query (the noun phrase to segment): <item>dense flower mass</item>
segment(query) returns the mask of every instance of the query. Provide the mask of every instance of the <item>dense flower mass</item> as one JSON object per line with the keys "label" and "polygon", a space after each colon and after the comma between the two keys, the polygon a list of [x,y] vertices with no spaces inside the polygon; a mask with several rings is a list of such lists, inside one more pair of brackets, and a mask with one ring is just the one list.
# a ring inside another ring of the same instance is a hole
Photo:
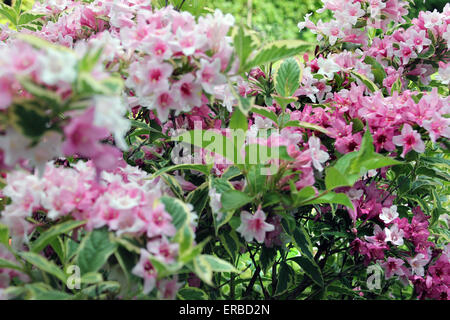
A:
{"label": "dense flower mass", "polygon": [[[190,5],[164,6],[144,0],[45,1],[36,1],[31,12],[8,6],[15,18],[0,27],[0,170],[0,299],[47,297],[69,299],[166,299],[219,298],[310,299],[320,297],[334,299],[408,298],[449,300],[450,270],[448,202],[450,117],[450,6],[410,18],[408,0],[322,0],[324,7],[318,13],[330,12],[331,21],[313,20],[310,14],[297,27],[308,29],[317,35],[317,47],[295,41],[261,44],[229,14]],[[382,286],[368,283],[368,268],[378,265]],[[79,288],[74,288],[67,275],[74,265],[80,270]]]}

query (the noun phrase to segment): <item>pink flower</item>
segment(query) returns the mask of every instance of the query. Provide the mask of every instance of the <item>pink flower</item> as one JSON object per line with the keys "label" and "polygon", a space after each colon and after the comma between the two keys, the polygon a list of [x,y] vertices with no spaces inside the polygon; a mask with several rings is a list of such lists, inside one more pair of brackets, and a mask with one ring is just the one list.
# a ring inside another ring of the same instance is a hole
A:
{"label": "pink flower", "polygon": [[436,142],[436,140],[442,136],[448,138],[450,138],[450,119],[442,117],[442,116],[436,113],[434,113],[431,119],[423,121],[423,127],[428,131],[431,141]]}
{"label": "pink flower", "polygon": [[157,274],[156,270],[152,264],[149,259],[151,257],[150,253],[143,249],[141,249],[141,254],[140,259],[138,263],[132,270],[133,274],[144,279],[144,283],[143,294],[147,294],[154,289],[156,284]]}
{"label": "pink flower", "polygon": [[150,213],[147,222],[148,222],[147,231],[147,235],[149,238],[161,235],[172,236],[175,234],[176,230],[172,222],[172,216],[166,212],[163,204],[158,204]]}
{"label": "pink flower", "polygon": [[157,286],[158,290],[158,294],[162,299],[169,300],[175,300],[178,290],[182,287],[183,283],[179,283],[176,275],[173,279],[165,279],[158,281]]}
{"label": "pink flower", "polygon": [[170,243],[164,235],[162,238],[147,242],[147,250],[156,257],[161,259],[164,262],[169,264],[175,262],[176,256],[178,255],[178,251],[179,247],[178,243]]}
{"label": "pink flower", "polygon": [[152,107],[157,110],[158,118],[164,123],[168,118],[170,110],[178,110],[180,106],[176,96],[174,96],[173,92],[166,89],[154,93],[150,100]]}
{"label": "pink flower", "polygon": [[274,225],[265,222],[266,216],[264,212],[259,208],[253,215],[246,211],[241,211],[241,225],[236,229],[247,242],[249,242],[255,239],[261,244],[264,240],[267,232],[273,231],[275,229]]}
{"label": "pink flower", "polygon": [[168,79],[173,72],[173,68],[170,64],[166,63],[161,63],[155,60],[148,60],[145,66],[142,66],[142,71],[138,71],[137,74],[139,76],[143,79],[143,83],[141,93],[143,95],[149,95],[158,90],[165,90],[168,86]]}
{"label": "pink flower", "polygon": [[413,130],[409,124],[404,124],[404,125],[401,131],[401,135],[393,137],[394,144],[398,146],[403,146],[402,157],[412,149],[419,153],[423,153],[425,151],[425,147],[424,143],[421,139],[420,135],[417,131]]}
{"label": "pink flower", "polygon": [[403,276],[404,274],[403,270],[401,267],[404,263],[404,261],[400,259],[389,257],[386,262],[382,263],[381,265],[385,270],[385,278],[388,279],[392,277],[394,275]]}
{"label": "pink flower", "polygon": [[201,59],[200,62],[201,66],[200,70],[197,71],[196,75],[200,82],[205,92],[210,94],[214,94],[214,88],[216,85],[225,84],[226,80],[225,76],[220,73],[221,63],[220,59],[216,59],[212,62],[208,62],[206,59]]}
{"label": "pink flower", "polygon": [[185,74],[181,79],[172,86],[173,91],[178,95],[178,100],[183,102],[186,106],[183,110],[188,111],[193,107],[200,107],[202,103],[201,98],[202,93],[201,86],[195,79],[192,74]]}
{"label": "pink flower", "polygon": [[81,116],[73,118],[70,122],[64,129],[64,131],[66,138],[62,148],[65,155],[70,156],[76,154],[90,158],[94,156],[98,153],[99,145],[99,140],[103,139],[109,136],[108,130],[93,125],[94,113],[94,108],[90,108],[84,113]]}

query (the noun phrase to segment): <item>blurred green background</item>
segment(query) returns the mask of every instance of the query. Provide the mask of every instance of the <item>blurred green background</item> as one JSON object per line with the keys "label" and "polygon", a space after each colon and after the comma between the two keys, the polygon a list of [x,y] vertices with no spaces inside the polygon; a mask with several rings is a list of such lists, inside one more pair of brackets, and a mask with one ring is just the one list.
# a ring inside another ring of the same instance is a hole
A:
{"label": "blurred green background", "polygon": [[[260,33],[262,38],[266,41],[285,39],[300,39],[308,41],[314,41],[315,36],[307,30],[299,32],[297,26],[298,22],[303,21],[305,15],[310,12],[314,12],[322,6],[321,0],[199,0],[204,2],[205,6],[211,9],[220,8],[223,12],[233,14],[238,22],[249,26]],[[410,1],[414,4],[411,4],[410,17],[415,17],[422,10],[441,10],[449,0],[425,0],[425,4],[423,0]],[[22,0],[25,7],[30,7],[34,0]],[[318,14],[313,14],[312,21],[318,20]],[[6,0],[0,0],[0,2],[9,2]],[[186,3],[190,1],[195,0],[187,0]]]}

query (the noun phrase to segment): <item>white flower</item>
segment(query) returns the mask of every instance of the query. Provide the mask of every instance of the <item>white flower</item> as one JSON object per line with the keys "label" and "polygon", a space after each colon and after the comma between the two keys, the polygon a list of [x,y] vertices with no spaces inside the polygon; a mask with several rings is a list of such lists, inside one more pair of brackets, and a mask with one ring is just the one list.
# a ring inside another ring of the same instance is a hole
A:
{"label": "white flower", "polygon": [[309,149],[313,165],[317,170],[322,171],[324,167],[320,164],[326,162],[329,158],[329,157],[328,153],[320,149],[321,146],[320,139],[314,136],[311,136],[308,141]]}
{"label": "white flower", "polygon": [[409,258],[408,261],[412,269],[412,274],[416,274],[423,277],[424,275],[424,266],[428,263],[429,259],[425,257],[425,255],[421,253],[419,253],[413,258]]}
{"label": "white flower", "polygon": [[447,43],[448,49],[450,49],[450,24],[448,25],[447,26],[446,32],[443,33],[442,37]]}
{"label": "white flower", "polygon": [[332,79],[334,77],[334,73],[340,71],[341,67],[332,60],[330,59],[318,58],[317,61],[319,68],[318,74],[321,74],[328,78]]}
{"label": "white flower", "polygon": [[389,242],[389,241],[393,244],[399,246],[403,245],[404,241],[403,240],[404,233],[403,230],[399,230],[397,224],[394,224],[390,229],[386,228],[384,230],[386,235],[385,242]]}
{"label": "white flower", "polygon": [[76,57],[73,53],[61,50],[47,49],[47,54],[39,56],[40,70],[40,80],[49,85],[56,85],[60,82],[68,83],[72,83],[76,78],[76,68],[77,62]]}
{"label": "white flower", "polygon": [[394,205],[389,208],[383,208],[382,210],[382,214],[379,215],[380,219],[384,221],[385,224],[388,224],[394,220],[399,216],[397,211],[397,207],[398,206]]}
{"label": "white flower", "polygon": [[212,210],[213,213],[217,215],[217,220],[221,220],[222,216],[221,207],[222,209],[221,198],[221,194],[217,192],[215,188],[211,188],[208,193],[210,198],[210,206]]}
{"label": "white flower", "polygon": [[98,95],[94,97],[95,107],[94,124],[101,127],[108,129],[114,136],[117,146],[125,151],[128,147],[124,139],[125,134],[130,128],[130,122],[123,116],[126,112],[126,104],[119,96],[108,96]]}
{"label": "white flower", "polygon": [[[444,84],[450,84],[450,63],[448,64],[440,64],[440,66],[438,70],[438,75],[436,76],[436,80],[438,80],[442,82]],[[450,42],[450,39],[449,40]]]}

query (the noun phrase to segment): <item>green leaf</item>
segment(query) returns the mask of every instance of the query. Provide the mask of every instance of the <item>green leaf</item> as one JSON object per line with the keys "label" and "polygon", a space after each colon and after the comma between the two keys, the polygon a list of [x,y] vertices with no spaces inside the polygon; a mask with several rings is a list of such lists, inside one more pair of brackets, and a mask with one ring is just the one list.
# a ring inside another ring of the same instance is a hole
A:
{"label": "green leaf", "polygon": [[294,58],[289,58],[283,62],[278,70],[275,84],[275,88],[278,94],[284,97],[288,97],[292,96],[299,86],[300,76],[300,68],[297,62]]}
{"label": "green leaf", "polygon": [[304,228],[300,225],[298,225],[293,231],[292,236],[297,248],[305,255],[311,258],[312,259],[313,258],[311,241],[308,234]]}
{"label": "green leaf", "polygon": [[240,73],[249,71],[251,68],[262,65],[285,59],[296,55],[302,52],[306,52],[310,46],[309,44],[297,44],[293,41],[290,41],[295,45],[290,47],[290,45],[284,42],[274,42],[269,44],[257,52],[254,58],[249,60],[244,66],[241,66]]}
{"label": "green leaf", "polygon": [[44,257],[38,254],[31,252],[20,252],[19,255],[25,260],[39,269],[54,276],[60,280],[65,284],[67,279],[67,275],[63,271],[62,269],[52,262],[48,260]]}
{"label": "green leaf", "polygon": [[91,272],[83,275],[82,275],[81,279],[81,283],[86,284],[91,284],[98,283],[103,281],[103,278],[101,274],[96,272]]}
{"label": "green leaf", "polygon": [[272,111],[264,107],[257,106],[253,106],[250,111],[257,114],[261,115],[271,120],[276,124],[277,124],[278,118],[276,114]]}
{"label": "green leaf", "polygon": [[233,39],[234,44],[234,48],[237,54],[238,59],[239,57],[240,65],[242,66],[246,64],[248,58],[255,48],[253,44],[253,42],[251,36],[245,34],[244,29],[241,25],[238,29]]}
{"label": "green leaf", "polygon": [[59,235],[70,231],[85,224],[87,221],[75,221],[67,221],[53,226],[44,232],[33,242],[31,247],[31,251],[35,253],[39,253],[41,251],[54,239]]}
{"label": "green leaf", "polygon": [[401,162],[374,152],[373,139],[369,129],[367,129],[363,137],[360,149],[358,152],[347,153],[338,160],[333,167],[328,167],[326,170],[325,182],[327,190],[332,190],[335,188],[343,186],[351,186],[362,176],[370,170],[377,169],[388,166],[402,164]]}
{"label": "green leaf", "polygon": [[260,264],[262,272],[265,274],[269,268],[273,265],[277,257],[277,250],[275,247],[269,248],[265,247],[267,246],[262,246],[262,247],[259,259]]}
{"label": "green leaf", "polygon": [[221,198],[222,208],[225,211],[233,211],[240,208],[254,200],[254,197],[249,196],[246,194],[240,191],[236,190],[230,190],[222,194]]}
{"label": "green leaf", "polygon": [[194,271],[199,278],[204,282],[209,285],[212,286],[212,270],[210,265],[203,255],[202,255],[195,257],[193,262],[194,270]]}
{"label": "green leaf", "polygon": [[314,281],[318,286],[323,287],[324,283],[322,275],[321,270],[314,260],[306,256],[297,256],[299,257],[295,257],[288,259],[295,262],[299,265],[312,281]]}
{"label": "green leaf", "polygon": [[11,262],[11,261],[1,258],[0,259],[0,269],[6,268],[7,269],[12,269],[20,271],[24,271],[23,270],[21,266]]}
{"label": "green leaf", "polygon": [[375,80],[376,83],[381,86],[383,85],[383,81],[387,76],[384,67],[374,58],[370,56],[366,56],[364,60],[365,63],[370,64],[372,68],[372,72],[374,76]]}
{"label": "green leaf", "polygon": [[116,251],[117,247],[117,243],[112,241],[110,238],[109,233],[106,229],[98,229],[88,233],[83,239],[79,247],[78,246],[77,264],[80,268],[81,274],[84,274],[92,272],[97,272],[105,264],[109,257],[111,255]]}
{"label": "green leaf", "polygon": [[24,12],[26,13],[21,14],[19,18],[18,25],[21,26],[28,24],[40,18],[45,16],[45,14],[37,14],[29,12]]}
{"label": "green leaf", "polygon": [[[211,178],[209,181],[209,189],[214,189],[217,193],[221,194],[221,201],[223,202],[224,193],[225,194],[233,191],[234,189],[229,181],[221,178]],[[219,229],[229,221],[233,215],[234,210],[226,210],[222,207],[220,212],[217,214],[213,212],[213,217],[214,227],[217,235]],[[229,200],[226,204],[229,205]]]}
{"label": "green leaf", "polygon": [[245,133],[248,129],[248,123],[247,118],[242,112],[240,108],[235,108],[229,123],[229,128],[234,130],[238,130],[239,129],[244,131]]}
{"label": "green leaf", "polygon": [[179,164],[177,165],[176,165],[165,167],[157,171],[149,178],[147,179],[152,180],[164,173],[172,171],[181,170],[192,170],[200,172],[206,175],[208,175],[210,170],[209,171],[209,166],[205,165],[195,164]]}
{"label": "green leaf", "polygon": [[213,255],[209,255],[205,254],[200,256],[209,264],[211,270],[215,272],[237,272],[237,270],[233,265],[228,262]]}
{"label": "green leaf", "polygon": [[0,15],[2,15],[11,22],[13,26],[17,26],[17,22],[18,16],[17,12],[11,7],[5,4],[1,3],[0,4]]}
{"label": "green leaf", "polygon": [[184,256],[190,254],[192,248],[195,235],[190,225],[192,220],[191,213],[189,209],[185,203],[177,199],[166,196],[161,197],[161,201],[164,205],[165,209],[172,217],[172,222],[177,230],[174,239],[179,245],[179,254],[181,260]]}
{"label": "green leaf", "polygon": [[289,121],[283,125],[285,126],[283,127],[298,127],[311,130],[320,132],[328,135],[330,132],[326,129],[318,125],[313,124],[306,122],[295,120],[291,120],[293,121]]}
{"label": "green leaf", "polygon": [[285,262],[284,261],[279,264],[281,265],[280,266],[277,275],[277,284],[275,293],[278,295],[285,293],[293,283],[295,278],[295,273],[293,269]]}
{"label": "green leaf", "polygon": [[241,246],[241,244],[235,231],[231,230],[232,231],[228,231],[222,232],[219,236],[219,237],[221,244],[225,249],[232,259],[235,262],[239,254],[239,250]]}
{"label": "green leaf", "polygon": [[190,192],[186,198],[186,202],[187,202],[193,205],[194,209],[193,211],[198,213],[200,216],[203,211],[208,201],[208,183],[205,182],[205,183],[198,187],[194,190]]}
{"label": "green leaf", "polygon": [[352,203],[346,194],[342,193],[326,192],[321,196],[317,198],[310,200],[306,200],[301,204],[303,205],[316,204],[338,204],[346,206],[354,210],[353,204]]}
{"label": "green leaf", "polygon": [[31,104],[25,104],[15,105],[9,108],[10,115],[12,119],[14,126],[24,135],[30,138],[34,139],[39,137],[43,135],[48,129],[48,125],[50,122],[50,118],[30,103]]}
{"label": "green leaf", "polygon": [[30,79],[29,78],[21,77],[19,81],[23,88],[29,93],[35,97],[46,102],[50,104],[54,111],[58,111],[59,108],[62,103],[61,97],[54,91],[45,88],[37,84]]}
{"label": "green leaf", "polygon": [[209,298],[207,294],[202,290],[198,288],[192,287],[185,287],[187,288],[183,288],[178,291],[177,296],[182,300],[208,300]]}
{"label": "green leaf", "polygon": [[2,244],[6,246],[7,248],[9,245],[9,230],[7,226],[3,224],[0,223],[0,244]]}
{"label": "green leaf", "polygon": [[119,292],[120,288],[120,283],[115,281],[105,281],[98,284],[95,284],[86,288],[82,289],[81,294],[82,299],[86,299],[83,295],[85,295],[89,297],[90,298],[96,298],[98,299],[100,294],[106,293],[108,292],[117,294]]}
{"label": "green leaf", "polygon": [[371,92],[376,92],[380,91],[380,90],[373,81],[372,81],[365,76],[354,71],[352,71],[351,74],[361,81]]}
{"label": "green leaf", "polygon": [[418,58],[423,59],[428,59],[432,57],[435,53],[436,48],[432,45],[430,45],[427,51],[422,53],[418,54]]}

